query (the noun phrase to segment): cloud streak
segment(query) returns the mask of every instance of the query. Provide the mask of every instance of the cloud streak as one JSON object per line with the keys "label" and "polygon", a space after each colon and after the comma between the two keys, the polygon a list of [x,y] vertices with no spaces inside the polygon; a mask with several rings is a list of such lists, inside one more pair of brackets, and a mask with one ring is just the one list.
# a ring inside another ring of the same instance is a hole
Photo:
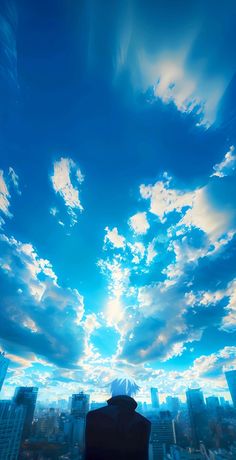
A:
{"label": "cloud streak", "polygon": [[67,211],[71,219],[71,226],[75,225],[78,220],[77,214],[77,210],[81,212],[83,211],[83,207],[81,203],[79,187],[83,181],[84,177],[80,169],[72,159],[68,158],[62,158],[59,160],[54,162],[53,168],[53,172],[51,176],[51,180],[54,191],[62,198],[67,209]]}
{"label": "cloud streak", "polygon": [[[159,99],[165,104],[174,104],[179,111],[186,114],[194,113],[196,117],[196,123],[208,127],[216,121],[220,102],[234,75],[236,61],[234,56],[228,51],[235,36],[233,3],[229,3],[227,8],[222,4],[214,5],[201,1],[196,5],[192,0],[183,6],[167,2],[164,6],[159,3],[154,3],[147,5],[144,1],[138,2],[130,1],[125,6],[117,8],[117,1],[113,6],[112,12],[108,7],[105,14],[97,10],[94,1],[89,16],[90,28],[88,54],[89,66],[99,66],[98,56],[103,56],[103,65],[117,84],[125,78],[128,85],[131,83],[134,92],[152,92],[151,102]],[[109,39],[109,48],[105,43],[103,31]],[[221,66],[217,65],[220,59]]]}

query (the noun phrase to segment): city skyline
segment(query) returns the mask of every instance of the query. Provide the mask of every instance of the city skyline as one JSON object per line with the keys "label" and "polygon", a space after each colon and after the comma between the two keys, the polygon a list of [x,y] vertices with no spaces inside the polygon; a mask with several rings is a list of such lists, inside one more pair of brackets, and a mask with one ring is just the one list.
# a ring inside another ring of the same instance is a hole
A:
{"label": "city skyline", "polygon": [[[226,378],[232,399],[232,404],[222,398],[214,396],[205,397],[200,388],[186,389],[186,399],[183,404],[178,397],[171,395],[167,396],[165,403],[159,404],[158,388],[150,387],[150,395],[151,403],[135,401],[127,395],[138,390],[137,385],[123,378],[114,381],[111,386],[112,397],[107,403],[118,398],[127,398],[134,404],[133,409],[144,415],[150,424],[150,435],[148,447],[148,460],[173,460],[177,458],[201,460],[231,460],[236,452],[236,445],[235,370],[224,373]],[[38,455],[42,459],[83,460],[85,451],[86,423],[88,412],[96,417],[100,408],[106,404],[106,400],[99,404],[90,399],[91,395],[82,391],[72,394],[69,398],[52,402],[45,405],[37,400],[38,387],[15,387],[14,397],[10,400],[0,399],[0,459],[3,460],[7,457],[14,459],[34,458]],[[5,363],[3,359],[0,363],[0,370],[5,368]]]}
{"label": "city skyline", "polygon": [[[137,392],[136,398],[138,402],[147,404],[154,409],[159,410],[167,404],[168,406],[172,399],[176,405],[176,400],[182,403],[187,403],[188,399],[187,395],[188,393],[200,391],[202,394],[202,389],[195,386],[187,386],[183,394],[174,394],[172,393],[160,394],[158,387],[149,387],[147,392],[144,394],[141,386]],[[7,395],[4,391],[4,383],[7,376],[7,368],[9,364],[9,359],[3,354],[1,354],[2,359],[0,362],[0,375],[2,375],[2,379],[1,381],[3,388],[0,392],[1,400],[16,401],[18,390],[26,391],[26,398],[31,397],[31,391],[36,392],[36,398],[39,404],[43,404],[47,403],[48,405],[71,400],[76,393],[68,394],[64,393],[62,399],[52,399],[51,403],[49,398],[41,399],[37,397],[39,388],[26,386],[18,387],[13,388],[13,394],[8,394],[6,399],[3,397]],[[235,407],[235,384],[236,382],[235,377],[236,369],[234,370],[226,371],[224,374],[228,389],[227,391],[222,392],[218,395],[211,393],[204,394],[204,404],[210,408],[211,408],[211,401],[215,402],[216,399],[220,405],[224,406],[225,403],[229,404],[233,407]],[[101,391],[92,391],[90,397],[91,395],[92,402],[101,402],[105,404],[107,399],[110,398],[111,392],[111,381],[106,390]],[[77,386],[74,390],[76,389],[78,394],[86,394],[85,390]],[[24,398],[23,394],[20,399]],[[95,396],[99,394],[99,398]],[[28,391],[30,392],[28,397]]]}
{"label": "city skyline", "polygon": [[236,87],[236,58],[234,50],[236,31],[234,2],[213,2],[134,1],[110,3],[53,1],[40,3],[3,0],[0,12],[0,275],[1,308],[0,313],[0,349],[9,360],[7,375],[1,393],[1,399],[12,397],[16,387],[39,387],[39,399],[61,399],[82,390],[98,400],[108,392],[108,385],[113,379],[123,375],[135,380],[141,388],[140,397],[144,402],[152,387],[157,388],[160,400],[169,395],[184,397],[187,387],[201,388],[204,394],[230,399],[224,371],[236,369],[236,312],[235,303],[236,281],[236,133],[235,101]]}

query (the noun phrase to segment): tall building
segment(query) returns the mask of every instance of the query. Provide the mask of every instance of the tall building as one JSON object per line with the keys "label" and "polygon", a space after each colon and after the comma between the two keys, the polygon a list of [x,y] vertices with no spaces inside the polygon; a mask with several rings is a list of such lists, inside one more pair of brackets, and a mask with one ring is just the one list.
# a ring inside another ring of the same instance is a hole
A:
{"label": "tall building", "polygon": [[219,402],[219,398],[215,396],[210,396],[206,398],[206,405],[209,415],[213,418],[217,418],[217,416],[219,413],[219,409],[220,405]]}
{"label": "tall building", "polygon": [[9,363],[9,359],[5,357],[5,356],[4,352],[0,352],[0,392],[6,375],[7,370]]}
{"label": "tall building", "polygon": [[159,405],[158,389],[156,388],[152,388],[150,389],[151,395],[151,400],[152,408],[155,409],[159,409],[160,403]]}
{"label": "tall building", "polygon": [[160,411],[159,415],[151,420],[151,436],[152,456],[153,460],[162,460],[172,444],[176,443],[175,426],[174,422],[169,411]]}
{"label": "tall building", "polygon": [[13,399],[15,403],[19,405],[23,405],[26,409],[25,421],[24,424],[22,436],[22,439],[25,439],[29,437],[31,432],[36,402],[37,399],[38,389],[37,387],[17,387],[15,391],[14,397]]}
{"label": "tall building", "polygon": [[229,390],[234,407],[236,410],[236,369],[234,370],[230,370],[225,372],[225,375]]}
{"label": "tall building", "polygon": [[224,397],[221,397],[219,398],[220,404],[223,408],[224,407],[226,403],[226,401]]}
{"label": "tall building", "polygon": [[17,460],[19,453],[21,440],[25,417],[26,412],[26,408],[23,406],[19,406],[11,401],[6,401],[2,400],[0,403],[0,460]]}
{"label": "tall building", "polygon": [[166,400],[166,404],[168,408],[174,417],[178,412],[180,408],[179,399],[178,397],[167,396]]}
{"label": "tall building", "polygon": [[70,428],[71,434],[71,450],[73,458],[82,458],[84,450],[85,444],[85,430],[86,416],[89,410],[89,395],[80,392],[80,393],[72,395],[71,408],[71,424],[70,422],[71,430]]}
{"label": "tall building", "polygon": [[208,422],[206,408],[204,401],[203,393],[200,388],[196,389],[188,389],[186,393],[187,402],[190,422],[192,443],[193,447],[198,448],[200,441],[206,441],[208,434]]}
{"label": "tall building", "polygon": [[80,392],[80,393],[72,395],[71,408],[71,415],[72,415],[77,418],[85,418],[87,413],[89,409],[89,395],[85,394],[82,392]]}

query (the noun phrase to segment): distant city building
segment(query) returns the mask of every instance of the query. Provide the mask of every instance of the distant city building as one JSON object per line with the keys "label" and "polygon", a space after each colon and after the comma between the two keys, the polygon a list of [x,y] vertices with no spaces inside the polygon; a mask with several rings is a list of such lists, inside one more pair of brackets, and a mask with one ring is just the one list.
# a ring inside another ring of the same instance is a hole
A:
{"label": "distant city building", "polygon": [[17,460],[18,458],[19,452],[26,412],[26,409],[23,405],[19,406],[11,401],[5,401],[1,400],[0,403],[0,460]]}
{"label": "distant city building", "polygon": [[192,443],[193,447],[198,448],[200,441],[204,441],[207,437],[208,422],[207,417],[206,408],[202,391],[198,388],[199,389],[188,389],[186,393],[187,402],[190,422]]}
{"label": "distant city building", "polygon": [[148,410],[148,406],[146,401],[144,401],[143,404],[143,412],[147,412]]}
{"label": "distant city building", "polygon": [[93,410],[98,409],[107,405],[106,404],[105,402],[100,402],[92,401],[91,403],[90,410]]}
{"label": "distant city building", "polygon": [[151,440],[152,458],[154,460],[163,460],[166,453],[169,451],[170,445],[176,443],[175,426],[174,422],[169,411],[161,411],[159,415],[151,419],[151,437],[150,442]]}
{"label": "distant city building", "polygon": [[231,397],[235,410],[236,408],[236,369],[234,370],[226,371],[225,374],[226,379]]}
{"label": "distant city building", "polygon": [[80,392],[80,393],[72,395],[71,410],[71,415],[72,415],[77,418],[82,418],[86,417],[86,415],[89,409],[89,395],[85,394],[82,392]]}
{"label": "distant city building", "polygon": [[71,395],[68,399],[68,410],[71,411],[71,409],[72,397]]}
{"label": "distant city building", "polygon": [[170,447],[170,455],[168,458],[171,460],[207,460],[205,456],[199,451],[197,451],[187,450],[175,445]]}
{"label": "distant city building", "polygon": [[206,405],[208,410],[208,414],[209,412],[210,416],[217,417],[217,416],[219,412],[219,408],[220,406],[219,402],[219,398],[215,396],[210,396],[206,398]]}
{"label": "distant city building", "polygon": [[224,407],[226,402],[225,398],[223,397],[221,397],[219,398],[220,404],[223,408]]}
{"label": "distant city building", "polygon": [[68,401],[65,399],[59,399],[58,402],[57,406],[61,409],[64,410],[66,410],[68,406]]}
{"label": "distant city building", "polygon": [[86,416],[89,410],[89,395],[80,392],[80,393],[72,395],[71,408],[71,414],[70,433],[71,445],[72,457],[78,455],[82,454],[84,452],[85,440],[85,432]]}
{"label": "distant city building", "polygon": [[152,408],[155,409],[159,409],[160,404],[159,403],[158,389],[156,388],[151,388],[150,390],[151,396],[151,400]]}
{"label": "distant city building", "polygon": [[175,416],[178,412],[180,408],[180,404],[179,399],[178,397],[167,396],[166,400],[166,404],[168,409],[172,414],[173,415]]}
{"label": "distant city building", "polygon": [[40,439],[40,438],[50,440],[55,440],[57,435],[59,431],[59,417],[57,412],[56,412],[55,408],[48,408],[50,409],[46,411],[38,418],[35,429],[35,433],[36,437]]}
{"label": "distant city building", "polygon": [[137,411],[142,413],[143,411],[143,403],[141,401],[137,401]]}
{"label": "distant city building", "polygon": [[9,359],[5,357],[5,356],[4,352],[0,352],[0,392],[7,372],[7,370],[9,363]]}
{"label": "distant city building", "polygon": [[23,429],[22,438],[23,440],[29,437],[31,432],[34,415],[35,408],[37,397],[38,392],[38,388],[36,387],[17,387],[15,391],[14,397],[13,399],[15,403],[19,405],[23,405],[26,409],[26,413],[24,425]]}
{"label": "distant city building", "polygon": [[186,447],[190,445],[191,430],[190,426],[190,422],[188,410],[184,409],[180,410],[175,418],[176,422],[176,438],[177,444],[183,447]]}

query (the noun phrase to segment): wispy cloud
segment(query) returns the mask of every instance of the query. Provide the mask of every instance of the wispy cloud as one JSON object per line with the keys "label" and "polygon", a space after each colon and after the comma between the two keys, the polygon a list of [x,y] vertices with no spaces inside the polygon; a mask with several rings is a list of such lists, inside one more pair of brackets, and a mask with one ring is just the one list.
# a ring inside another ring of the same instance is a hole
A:
{"label": "wispy cloud", "polygon": [[16,87],[18,78],[17,71],[17,52],[16,39],[17,17],[17,12],[15,2],[11,0],[5,0],[1,3],[3,3],[2,14],[0,14],[0,46],[3,51],[0,55],[0,78],[5,80],[5,85],[13,85]]}
{"label": "wispy cloud", "polygon": [[12,183],[13,183],[15,189],[20,196],[21,194],[21,192],[19,186],[19,177],[15,171],[12,167],[9,167],[9,171],[8,173]]}
{"label": "wispy cloud", "polygon": [[225,155],[224,159],[220,163],[215,165],[213,168],[214,172],[212,173],[211,177],[215,176],[220,177],[224,177],[228,175],[232,174],[236,167],[236,155],[234,152],[236,147],[232,146],[231,146],[229,150]]}
{"label": "wispy cloud", "polygon": [[83,181],[84,177],[80,169],[72,159],[68,158],[62,158],[59,160],[54,162],[53,168],[53,172],[51,176],[52,185],[56,193],[60,195],[63,200],[71,219],[71,225],[75,225],[78,221],[77,210],[81,212],[83,211],[83,207],[81,203],[79,187]]}
{"label": "wispy cloud", "polygon": [[4,175],[2,170],[0,170],[0,209],[2,212],[4,214],[9,217],[11,217],[11,214],[9,210],[10,204],[10,195],[6,182],[4,178]]}
{"label": "wispy cloud", "polygon": [[[122,8],[117,8],[115,17],[108,8],[105,14],[101,14],[96,8],[91,9],[89,44],[89,64],[97,64],[98,56],[102,55],[106,68],[112,68],[114,81],[119,82],[120,75],[123,84],[125,77],[127,86],[131,83],[134,92],[152,92],[152,102],[159,98],[164,104],[174,104],[179,111],[188,114],[193,112],[196,116],[196,124],[202,124],[207,127],[213,124],[216,120],[220,102],[234,75],[235,69],[235,56],[229,51],[235,38],[234,12],[232,3],[227,9],[223,4],[218,4],[214,11],[209,3],[203,1],[197,8],[193,1],[183,5],[174,4],[162,6],[159,2],[151,5],[141,1],[137,3],[129,2]],[[106,47],[103,30],[106,30],[106,35],[109,39],[110,46]],[[93,19],[96,13],[96,21]]]}

